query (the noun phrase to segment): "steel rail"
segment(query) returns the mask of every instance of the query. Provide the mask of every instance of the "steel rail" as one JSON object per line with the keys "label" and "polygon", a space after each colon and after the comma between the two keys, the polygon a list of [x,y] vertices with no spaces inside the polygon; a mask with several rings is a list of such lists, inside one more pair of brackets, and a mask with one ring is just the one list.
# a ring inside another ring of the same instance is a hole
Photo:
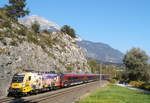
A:
{"label": "steel rail", "polygon": [[[69,90],[66,90],[66,89],[64,91],[61,91],[57,93],[54,93],[49,95],[43,96],[42,97],[34,98],[34,99],[29,99],[30,100],[24,101],[23,103],[27,103],[30,102],[30,103],[38,103],[38,102],[41,102],[46,100],[51,100],[51,102],[54,101],[54,98],[57,98],[58,96],[62,96],[69,93],[72,93],[73,91],[76,91],[76,90],[81,90],[82,88],[85,88],[85,86],[87,87],[87,86],[90,86],[96,83],[96,82],[91,82],[86,84],[83,84],[83,85],[74,86],[75,88],[69,88]],[[88,84],[88,85],[87,84]],[[52,100],[53,99],[53,100]]]}
{"label": "steel rail", "polygon": [[15,100],[15,98],[11,98],[7,97],[9,98],[4,98],[0,99],[0,103],[4,103],[9,102]]}

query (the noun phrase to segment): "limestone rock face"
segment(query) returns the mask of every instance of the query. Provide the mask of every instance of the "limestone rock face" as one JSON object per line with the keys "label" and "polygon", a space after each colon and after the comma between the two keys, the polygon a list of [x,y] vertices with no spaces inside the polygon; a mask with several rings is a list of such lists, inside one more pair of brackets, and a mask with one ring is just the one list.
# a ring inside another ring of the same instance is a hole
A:
{"label": "limestone rock face", "polygon": [[67,73],[89,73],[90,71],[87,61],[84,54],[80,48],[76,45],[76,41],[66,34],[60,32],[48,33],[42,33],[36,34],[29,28],[24,27],[24,26],[5,17],[2,12],[2,14],[0,14],[1,18],[0,19],[0,96],[8,95],[7,94],[7,90],[9,87],[12,77],[15,73],[20,72],[24,70],[46,71],[66,72]]}
{"label": "limestone rock face", "polygon": [[[16,46],[9,45],[12,40],[11,38],[3,38],[3,41],[7,41],[5,42],[5,46],[0,40],[0,75],[1,80],[7,79],[5,81],[7,85],[9,84],[11,79],[14,74],[14,73],[19,72],[23,70],[27,70],[46,71],[67,72],[80,73],[85,73],[89,72],[87,62],[84,55],[80,49],[75,43],[75,42],[72,38],[67,35],[59,33],[50,36],[56,36],[59,41],[54,44],[53,44],[51,48],[46,46],[42,48],[42,47],[36,44],[27,42],[28,41],[24,41]],[[0,89],[0,90],[4,90],[5,89]]]}

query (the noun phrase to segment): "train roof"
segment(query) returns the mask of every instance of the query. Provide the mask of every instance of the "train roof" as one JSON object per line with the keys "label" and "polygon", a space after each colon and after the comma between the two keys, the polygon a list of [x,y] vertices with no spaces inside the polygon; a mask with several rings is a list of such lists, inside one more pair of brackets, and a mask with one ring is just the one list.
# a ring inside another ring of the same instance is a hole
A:
{"label": "train roof", "polygon": [[96,76],[97,75],[98,76],[100,74],[86,74],[74,73],[63,73],[63,75],[68,76]]}
{"label": "train roof", "polygon": [[42,74],[42,77],[45,78],[52,78],[58,76],[58,74]]}

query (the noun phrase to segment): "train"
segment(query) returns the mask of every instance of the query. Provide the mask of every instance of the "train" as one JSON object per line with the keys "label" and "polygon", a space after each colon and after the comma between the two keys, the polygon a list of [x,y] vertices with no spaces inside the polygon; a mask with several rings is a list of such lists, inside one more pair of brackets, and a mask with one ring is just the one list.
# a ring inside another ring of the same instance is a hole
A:
{"label": "train", "polygon": [[40,92],[53,90],[55,89],[67,87],[71,86],[85,83],[99,80],[101,75],[101,79],[105,79],[106,80],[110,78],[111,76],[108,74],[88,74],[70,73],[64,73],[46,72],[39,72],[27,71],[23,71],[25,72],[17,73],[13,76],[12,81],[8,90],[8,96],[25,96],[31,94],[36,94]]}

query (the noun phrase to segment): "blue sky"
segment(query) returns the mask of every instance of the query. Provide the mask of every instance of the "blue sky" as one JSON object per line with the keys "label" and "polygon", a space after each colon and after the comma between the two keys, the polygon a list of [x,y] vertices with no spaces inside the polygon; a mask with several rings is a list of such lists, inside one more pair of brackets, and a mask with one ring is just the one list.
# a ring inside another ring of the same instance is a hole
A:
{"label": "blue sky", "polygon": [[[114,48],[119,50],[125,53],[125,52],[133,47],[138,47],[144,50],[150,55],[150,46],[149,48],[150,38],[150,0],[27,0],[27,5],[31,11],[30,15],[36,14],[37,15],[41,16],[62,26],[66,24],[72,26],[76,31],[83,39],[92,41],[96,42],[100,42],[108,44]],[[8,0],[2,0],[4,1],[0,1],[0,6],[2,6]]]}

